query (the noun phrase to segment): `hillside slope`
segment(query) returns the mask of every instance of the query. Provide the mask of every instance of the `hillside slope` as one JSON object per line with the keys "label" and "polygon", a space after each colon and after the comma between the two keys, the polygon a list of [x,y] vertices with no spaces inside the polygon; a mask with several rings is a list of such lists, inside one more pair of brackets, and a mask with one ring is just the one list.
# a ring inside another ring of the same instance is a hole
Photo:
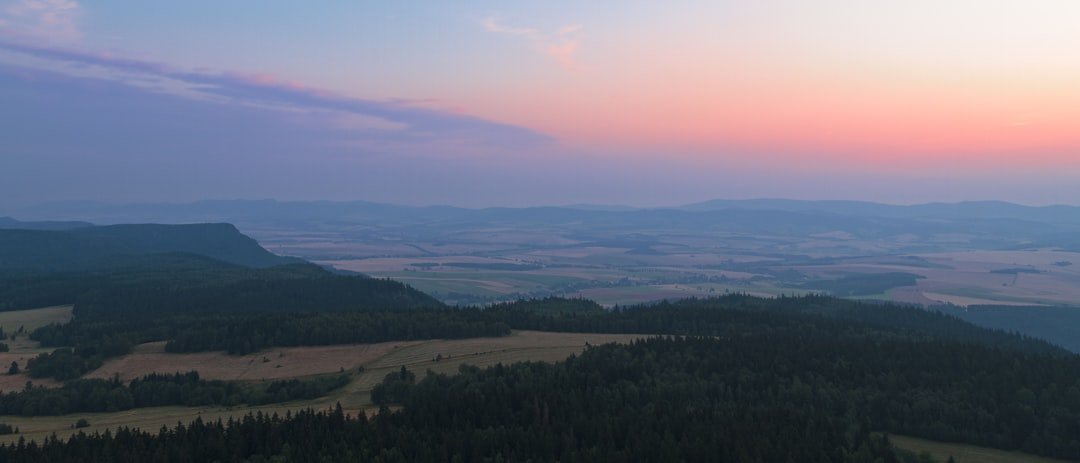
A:
{"label": "hillside slope", "polygon": [[277,256],[263,248],[253,239],[242,234],[231,224],[218,223],[214,224],[170,225],[147,224],[88,227],[58,230],[0,229],[0,269],[77,270],[94,270],[106,259],[114,256],[167,253],[186,253],[200,255],[225,262],[250,267],[265,267],[302,262],[298,259]]}
{"label": "hillside slope", "polygon": [[46,230],[64,230],[94,226],[92,223],[79,221],[50,221],[28,222],[20,221],[10,217],[0,217],[0,229]]}

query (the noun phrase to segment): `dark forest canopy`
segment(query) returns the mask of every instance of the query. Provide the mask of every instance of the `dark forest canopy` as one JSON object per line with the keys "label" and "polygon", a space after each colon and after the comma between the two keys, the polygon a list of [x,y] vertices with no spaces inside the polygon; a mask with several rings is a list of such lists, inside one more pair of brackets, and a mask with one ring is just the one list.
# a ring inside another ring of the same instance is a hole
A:
{"label": "dark forest canopy", "polygon": [[[512,329],[706,336],[700,339],[651,341],[630,346],[593,349],[560,365],[529,364],[485,370],[467,369],[456,378],[429,377],[416,382],[409,373],[390,374],[373,398],[405,404],[401,411],[377,416],[409,441],[424,442],[428,449],[401,450],[402,440],[365,440],[376,448],[337,449],[348,455],[376,455],[385,451],[409,460],[426,460],[428,450],[453,454],[551,459],[610,458],[652,451],[656,460],[721,455],[732,461],[770,461],[793,454],[795,461],[863,461],[867,451],[890,462],[898,458],[885,440],[870,438],[870,429],[1069,458],[1080,457],[1080,388],[1080,357],[1048,343],[1006,332],[982,329],[945,314],[910,307],[865,303],[824,296],[762,298],[739,294],[603,310],[589,300],[550,298],[478,307],[361,308],[332,310],[290,310],[253,292],[241,296],[269,305],[215,314],[170,306],[166,299],[215,292],[235,283],[225,281],[216,286],[200,282],[175,293],[154,285],[135,296],[101,297],[99,306],[81,306],[73,322],[41,328],[31,334],[46,346],[67,346],[30,362],[30,375],[73,379],[144,341],[166,340],[170,352],[221,350],[242,354],[266,347],[505,335]],[[461,439],[492,439],[486,450],[461,447]],[[112,446],[112,436],[72,441],[93,446]],[[220,404],[251,402],[222,391]],[[345,290],[317,296],[350,300],[355,294]],[[545,423],[555,429],[576,429],[569,445],[565,434],[548,432]],[[261,423],[274,429],[295,425],[288,419]],[[347,277],[267,279],[275,283]],[[205,433],[229,433],[215,425],[204,428]],[[64,453],[67,444],[51,443],[52,451]],[[644,419],[659,425],[629,429]],[[162,438],[138,434],[148,445]],[[373,423],[355,421],[353,433]],[[280,446],[266,456],[291,452]],[[297,287],[295,295],[308,294],[311,288]],[[650,443],[648,449],[635,447],[637,441]],[[69,389],[88,385],[76,379]],[[453,426],[445,422],[447,416],[457,416]],[[775,444],[776,435],[791,441]],[[284,267],[257,271],[291,271]],[[816,429],[809,437],[798,433]]]}
{"label": "dark forest canopy", "polygon": [[98,262],[99,268],[92,272],[0,271],[0,310],[12,310],[53,305],[74,304],[79,315],[92,316],[98,315],[129,316],[138,312],[175,313],[239,311],[325,310],[430,306],[439,307],[442,303],[401,283],[352,275],[338,275],[312,264],[292,264],[263,268],[250,268],[229,264],[198,255],[174,253],[132,256],[114,256]]}
{"label": "dark forest canopy", "polygon": [[547,297],[545,298],[524,299],[511,302],[497,303],[486,306],[487,311],[495,313],[502,312],[525,312],[543,315],[566,315],[579,313],[599,315],[606,312],[602,306],[594,301],[582,298]]}
{"label": "dark forest canopy", "polygon": [[[820,295],[768,298],[739,294],[706,298],[695,298],[615,308],[609,311],[588,310],[593,303],[587,300],[554,298],[527,300],[490,306],[482,315],[508,323],[511,328],[548,331],[699,335],[731,337],[750,331],[797,324],[816,328],[824,327],[869,333],[884,337],[916,337],[920,339],[972,343],[1054,355],[1074,355],[1063,349],[1044,341],[1015,333],[978,327],[953,316],[912,306],[869,303]],[[564,307],[566,310],[549,310],[553,307]]]}
{"label": "dark forest canopy", "polygon": [[697,446],[700,453],[679,454],[671,462],[692,455],[728,455],[727,461],[792,461],[790,452],[799,452],[793,461],[844,461],[828,450],[859,444],[843,440],[855,429],[862,428],[1072,459],[1080,459],[1080,358],[1058,358],[974,345],[901,339],[837,336],[792,327],[727,339],[708,338],[652,339],[625,346],[611,345],[594,348],[557,365],[526,363],[482,369],[464,366],[457,376],[431,375],[416,383],[397,373],[388,375],[372,396],[403,405],[402,420],[415,427],[514,426],[575,430],[576,437],[587,441],[612,441],[647,456],[669,444],[658,437],[672,435],[675,442]]}
{"label": "dark forest canopy", "polygon": [[237,311],[328,310],[442,306],[437,300],[399,283],[336,274],[300,259],[276,256],[229,224],[144,225],[89,226],[58,230],[0,229],[0,310],[13,310],[74,303],[83,317],[112,311],[114,316],[128,316],[136,312],[176,313]]}
{"label": "dark forest canopy", "polygon": [[83,227],[60,230],[0,229],[0,269],[36,270],[96,270],[102,261],[120,255],[138,255],[168,253],[184,253],[201,255],[232,264],[250,267],[264,267],[302,262],[298,259],[278,256],[261,247],[255,240],[242,234],[231,223],[177,225],[139,224]]}
{"label": "dark forest canopy", "polygon": [[1075,357],[1047,356],[985,346],[903,338],[882,340],[867,336],[836,337],[829,331],[806,330],[794,326],[732,338],[656,338],[625,345],[598,346],[556,364],[530,362],[484,368],[465,366],[454,376],[428,374],[419,379],[407,369],[389,374],[374,394],[385,404],[398,404],[400,408],[383,408],[373,418],[345,416],[340,410],[281,416],[256,415],[225,423],[200,421],[156,433],[124,430],[0,448],[0,459],[13,462],[68,461],[95,459],[194,461],[265,461],[275,456],[286,461],[529,461],[910,462],[917,460],[896,450],[880,432],[897,433],[1074,459],[1080,457],[1080,367]]}
{"label": "dark forest canopy", "polygon": [[75,305],[75,316],[80,318],[107,319],[136,316],[149,317],[176,315],[221,314],[245,312],[333,312],[363,310],[399,310],[444,307],[441,302],[404,284],[395,281],[357,276],[334,275],[310,264],[259,269],[242,269],[231,272],[219,272],[204,279],[185,284],[174,279],[169,280],[149,279],[139,282],[106,285],[87,291],[79,296]]}
{"label": "dark forest canopy", "polygon": [[[735,337],[751,333],[795,327],[840,336],[850,335],[961,342],[1057,356],[1073,355],[1055,345],[1019,335],[976,327],[951,316],[912,307],[869,304],[823,296],[809,296],[768,299],[742,295],[626,307],[606,312],[588,300],[551,298],[516,302],[488,307],[347,310],[322,312],[241,312],[217,314],[166,315],[157,313],[104,311],[92,316],[79,314],[71,323],[50,325],[34,331],[30,336],[48,347],[70,347],[36,358],[29,366],[29,374],[36,377],[73,378],[98,367],[104,359],[129,352],[138,343],[168,340],[167,349],[172,352],[223,350],[239,355],[274,346],[302,346],[444,338],[460,338],[506,335],[512,329],[551,331],[691,335]],[[167,305],[167,294],[162,294],[162,305]]]}

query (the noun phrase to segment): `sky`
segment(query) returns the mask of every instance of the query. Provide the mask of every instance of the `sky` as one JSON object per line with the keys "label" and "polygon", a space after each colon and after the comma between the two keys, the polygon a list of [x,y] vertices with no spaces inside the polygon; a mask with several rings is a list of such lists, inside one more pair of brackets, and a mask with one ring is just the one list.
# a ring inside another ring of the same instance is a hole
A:
{"label": "sky", "polygon": [[1080,203],[1080,0],[906,0],[898,3],[857,0],[484,1],[322,2],[318,5],[270,0],[156,2],[52,0],[0,0],[0,207],[64,200],[135,202],[246,198],[364,200],[409,204],[449,204],[474,207],[580,203],[664,206],[718,198],[858,199],[894,203],[996,199],[1031,204]]}

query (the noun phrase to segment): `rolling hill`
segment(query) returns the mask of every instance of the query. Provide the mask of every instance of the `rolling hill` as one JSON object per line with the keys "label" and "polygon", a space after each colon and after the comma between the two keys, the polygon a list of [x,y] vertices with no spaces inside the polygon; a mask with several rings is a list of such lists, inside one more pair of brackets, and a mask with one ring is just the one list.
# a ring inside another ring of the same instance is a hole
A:
{"label": "rolling hill", "polygon": [[0,217],[0,229],[42,230],[66,230],[93,226],[93,223],[78,221],[51,221],[29,222],[20,221],[10,217]]}
{"label": "rolling hill", "polygon": [[14,310],[55,305],[75,304],[77,313],[110,311],[124,314],[214,312],[260,310],[336,311],[356,308],[439,307],[443,305],[427,295],[400,283],[332,272],[298,258],[284,257],[271,253],[230,224],[209,223],[185,225],[142,224],[81,227],[59,230],[0,229],[0,310]]}
{"label": "rolling hill", "polygon": [[278,256],[261,247],[256,241],[242,234],[231,224],[217,223],[213,224],[172,225],[152,224],[93,226],[56,230],[0,229],[0,269],[77,270],[93,270],[107,259],[122,255],[138,255],[168,253],[183,253],[200,255],[225,262],[248,267],[265,267],[302,262],[298,259]]}

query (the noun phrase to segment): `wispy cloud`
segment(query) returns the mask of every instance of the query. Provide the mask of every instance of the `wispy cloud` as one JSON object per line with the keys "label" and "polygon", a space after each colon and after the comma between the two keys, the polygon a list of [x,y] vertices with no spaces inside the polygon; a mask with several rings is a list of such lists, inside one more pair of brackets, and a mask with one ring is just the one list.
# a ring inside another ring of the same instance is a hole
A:
{"label": "wispy cloud", "polygon": [[1,4],[0,9],[0,36],[42,42],[68,42],[78,40],[82,35],[79,26],[79,20],[82,14],[80,4],[73,0],[12,0]]}
{"label": "wispy cloud", "polygon": [[525,128],[432,108],[423,103],[406,100],[373,100],[353,98],[314,88],[266,74],[179,70],[163,64],[90,53],[65,48],[36,46],[10,42],[0,42],[0,65],[22,70],[44,71],[85,80],[101,80],[118,83],[141,90],[209,103],[229,105],[292,115],[299,120],[316,123],[357,135],[352,141],[354,145],[377,144],[383,147],[409,145],[413,151],[446,143],[471,144],[476,147],[519,147],[549,143],[550,137]]}
{"label": "wispy cloud", "polygon": [[566,70],[573,71],[580,68],[575,56],[580,44],[583,27],[577,24],[565,25],[552,32],[545,32],[535,28],[506,25],[499,17],[490,16],[483,19],[482,24],[486,31],[518,37],[527,41],[538,52],[546,55],[553,59]]}

